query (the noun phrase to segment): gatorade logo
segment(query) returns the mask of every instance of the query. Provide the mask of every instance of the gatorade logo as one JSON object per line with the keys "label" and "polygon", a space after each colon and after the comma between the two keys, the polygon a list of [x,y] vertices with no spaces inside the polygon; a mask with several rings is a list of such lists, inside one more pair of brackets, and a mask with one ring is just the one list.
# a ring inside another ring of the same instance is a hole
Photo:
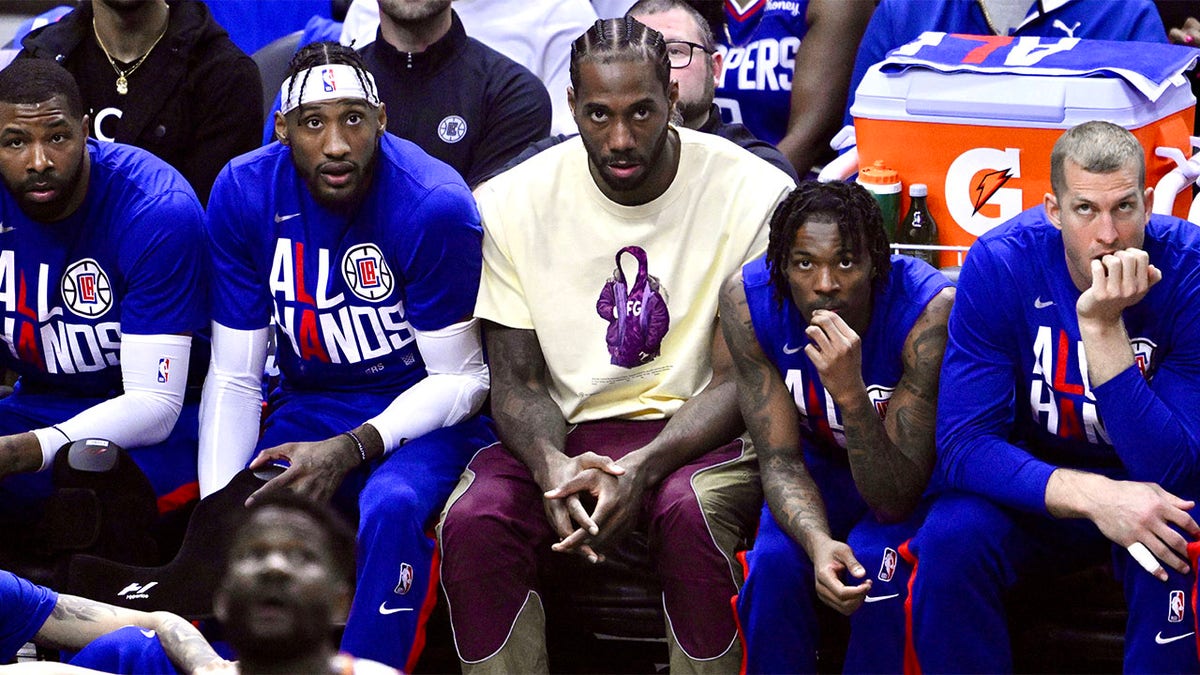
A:
{"label": "gatorade logo", "polygon": [[1020,148],[974,148],[959,155],[951,164],[947,172],[944,191],[947,209],[952,217],[963,230],[977,237],[1020,213],[1022,209],[1022,192],[1019,188],[1005,187],[1011,178],[1020,178]]}
{"label": "gatorade logo", "polygon": [[1011,168],[982,173],[974,188],[975,194],[973,215],[977,214],[981,208],[1012,176]]}

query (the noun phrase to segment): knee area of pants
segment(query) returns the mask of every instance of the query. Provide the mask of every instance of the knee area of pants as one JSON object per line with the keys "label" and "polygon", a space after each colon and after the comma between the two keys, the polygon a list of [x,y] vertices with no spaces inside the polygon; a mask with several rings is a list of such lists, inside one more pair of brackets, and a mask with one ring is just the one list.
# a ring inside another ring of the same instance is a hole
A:
{"label": "knee area of pants", "polygon": [[469,510],[458,504],[447,512],[441,525],[440,536],[446,549],[458,552],[476,549],[483,551],[492,550],[497,542],[506,538],[514,531],[510,520],[499,513],[490,510],[484,511]]}
{"label": "knee area of pants", "polygon": [[748,557],[751,576],[765,575],[777,583],[787,579],[799,579],[803,577],[811,583],[812,564],[804,554],[789,547],[779,546],[756,546]]}
{"label": "knee area of pants", "polygon": [[681,493],[661,494],[652,515],[653,526],[659,528],[659,532],[672,533],[683,531],[694,533],[687,536],[697,536],[701,533],[707,536],[708,526],[701,511],[695,495],[689,492],[685,495]]}
{"label": "knee area of pants", "polygon": [[361,517],[364,522],[382,518],[389,522],[404,522],[408,520],[424,521],[428,514],[420,513],[419,504],[416,493],[411,487],[400,485],[389,485],[382,489],[368,486],[359,502]]}
{"label": "knee area of pants", "polygon": [[995,558],[998,553],[995,545],[998,540],[995,534],[967,527],[955,522],[942,522],[928,528],[923,527],[916,540],[914,548],[922,569],[929,571],[937,568],[948,574],[965,574],[975,569],[981,564],[987,564]]}

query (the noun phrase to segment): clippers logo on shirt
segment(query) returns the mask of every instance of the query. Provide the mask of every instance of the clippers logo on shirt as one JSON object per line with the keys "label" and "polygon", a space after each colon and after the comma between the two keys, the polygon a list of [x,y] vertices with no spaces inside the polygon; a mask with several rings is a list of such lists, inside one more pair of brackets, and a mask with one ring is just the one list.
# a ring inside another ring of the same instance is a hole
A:
{"label": "clippers logo on shirt", "polygon": [[440,139],[449,144],[454,144],[462,140],[466,135],[468,126],[465,119],[458,115],[450,115],[440,121],[437,132]]}
{"label": "clippers logo on shirt", "polygon": [[88,318],[96,318],[108,311],[112,305],[112,291],[108,276],[96,261],[89,258],[70,265],[64,273],[61,282],[61,294],[68,308],[77,315]]}
{"label": "clippers logo on shirt", "polygon": [[11,357],[48,374],[72,374],[98,371],[118,365],[121,334],[119,321],[97,321],[114,307],[115,302],[109,276],[94,259],[85,259],[69,264],[57,283],[52,282],[51,265],[43,263],[18,267],[14,250],[0,251],[0,310],[3,316],[0,337]]}
{"label": "clippers logo on shirt", "polygon": [[389,295],[393,287],[393,276],[378,246],[370,243],[356,246],[347,251],[343,259],[342,270],[347,285],[356,296],[369,301],[381,300]]}
{"label": "clippers logo on shirt", "polygon": [[[315,256],[306,252],[304,243],[280,237],[276,242],[270,276],[270,288],[274,301],[274,318],[301,360],[345,364],[374,361],[414,343],[412,329],[406,319],[402,301],[397,298],[384,307],[377,304],[391,295],[395,280],[378,246],[369,243],[352,246],[342,257],[340,284],[331,266],[332,251],[318,247]],[[341,292],[338,288],[346,288],[351,294]]]}
{"label": "clippers logo on shirt", "polygon": [[1184,592],[1180,590],[1171,590],[1169,597],[1169,602],[1168,621],[1171,623],[1179,623],[1183,621],[1185,610],[1185,603]]}
{"label": "clippers logo on shirt", "polygon": [[[1112,444],[1100,418],[1088,378],[1086,355],[1081,341],[1072,341],[1064,330],[1039,325],[1033,345],[1034,365],[1030,380],[1029,405],[1034,419],[1050,433],[1065,439],[1085,440],[1091,444]],[[1144,377],[1151,380],[1155,343],[1145,338],[1136,338],[1131,340],[1136,362]]]}

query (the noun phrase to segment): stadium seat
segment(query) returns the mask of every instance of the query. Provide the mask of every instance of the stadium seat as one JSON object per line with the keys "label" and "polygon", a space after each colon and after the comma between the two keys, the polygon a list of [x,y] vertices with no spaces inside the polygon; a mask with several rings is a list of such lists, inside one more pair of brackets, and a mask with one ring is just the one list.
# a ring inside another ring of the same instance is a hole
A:
{"label": "stadium seat", "polygon": [[200,501],[192,514],[179,552],[171,562],[162,566],[144,566],[124,563],[92,555],[75,555],[70,560],[65,588],[67,592],[134,609],[171,611],[194,621],[212,617],[211,597],[222,573],[221,564],[233,534],[241,520],[245,499],[266,482],[247,468],[235,476],[228,485]]}
{"label": "stadium seat", "polygon": [[105,440],[82,439],[63,446],[56,455],[52,467],[54,490],[44,503],[41,518],[31,526],[0,534],[5,546],[0,552],[0,567],[43,585],[62,589],[68,560],[75,554],[84,553],[111,558],[129,564],[154,562],[158,554],[158,546],[152,534],[152,528],[158,516],[155,494],[148,480],[122,447]]}

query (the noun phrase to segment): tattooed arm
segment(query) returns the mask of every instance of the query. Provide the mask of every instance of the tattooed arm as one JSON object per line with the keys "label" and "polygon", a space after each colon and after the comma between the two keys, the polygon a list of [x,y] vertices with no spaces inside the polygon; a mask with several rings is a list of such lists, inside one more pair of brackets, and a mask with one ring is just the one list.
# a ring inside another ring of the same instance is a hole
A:
{"label": "tattooed arm", "polygon": [[807,552],[814,565],[816,591],[821,600],[843,614],[850,614],[861,605],[871,586],[869,579],[852,587],[842,582],[843,572],[861,579],[866,574],[847,544],[832,539],[821,493],[805,467],[801,449],[798,415],[795,403],[778,371],[762,351],[753,329],[740,272],[726,281],[721,294],[721,325],[736,371],[738,403],[758,454],[764,493],[776,523]]}
{"label": "tattooed arm", "polygon": [[740,272],[725,282],[721,297],[721,327],[735,367],[739,407],[758,454],[764,493],[777,522],[795,541],[811,552],[816,539],[828,539],[830,535],[823,502],[816,486],[805,467],[800,448],[799,424],[795,404],[776,368],[763,353],[754,332]]}
{"label": "tattooed arm", "polygon": [[[547,491],[566,484],[593,469],[613,474],[624,472],[609,459],[590,452],[575,458],[565,456],[566,423],[561,411],[549,394],[545,361],[535,330],[510,328],[493,322],[485,322],[485,338],[492,375],[491,386],[492,410],[499,437],[506,448],[525,464],[542,490]],[[593,535],[599,530],[579,500],[579,491],[570,490],[555,498],[544,498],[545,514],[562,541],[575,530],[572,520]],[[568,548],[595,561],[600,560],[589,545]]]}
{"label": "tattooed arm", "polygon": [[954,296],[954,288],[945,288],[929,302],[905,339],[902,355],[903,372],[888,406],[886,420],[880,419],[868,397],[863,381],[859,338],[835,313],[816,311],[808,332],[814,343],[805,349],[821,376],[822,382],[842,412],[849,461],[857,489],[878,518],[884,522],[895,522],[906,518],[917,505],[930,477],[935,459],[934,438],[936,403],[941,363],[947,337],[947,323]]}
{"label": "tattooed arm", "polygon": [[167,612],[144,612],[122,608],[75,596],[60,594],[52,613],[34,637],[35,644],[53,649],[78,650],[100,637],[125,626],[137,626],[155,631],[168,657],[183,672],[191,672],[220,658],[196,628],[180,617]]}

